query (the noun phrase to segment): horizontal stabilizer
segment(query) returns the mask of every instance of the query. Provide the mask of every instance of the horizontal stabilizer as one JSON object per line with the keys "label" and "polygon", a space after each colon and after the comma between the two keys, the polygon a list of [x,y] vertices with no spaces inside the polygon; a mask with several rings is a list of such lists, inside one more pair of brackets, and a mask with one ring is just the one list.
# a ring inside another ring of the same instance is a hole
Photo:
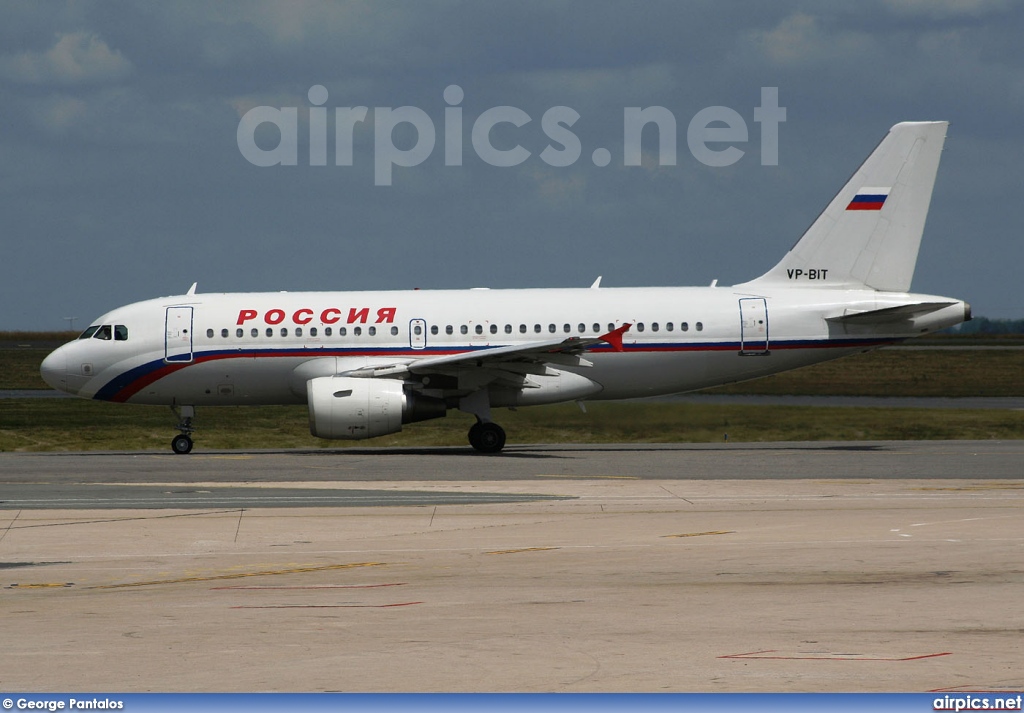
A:
{"label": "horizontal stabilizer", "polygon": [[918,303],[866,311],[848,313],[841,316],[828,318],[828,322],[851,324],[879,324],[896,322],[911,319],[943,309],[958,303],[955,302],[923,302]]}

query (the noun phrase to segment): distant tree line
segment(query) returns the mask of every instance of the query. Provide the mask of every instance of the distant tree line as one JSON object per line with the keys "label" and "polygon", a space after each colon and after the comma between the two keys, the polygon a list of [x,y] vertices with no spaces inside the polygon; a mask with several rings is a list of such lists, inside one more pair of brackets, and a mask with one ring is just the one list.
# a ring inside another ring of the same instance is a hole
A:
{"label": "distant tree line", "polygon": [[945,331],[950,334],[969,335],[995,335],[1024,334],[1024,319],[991,319],[984,317],[975,317],[970,321],[962,324]]}

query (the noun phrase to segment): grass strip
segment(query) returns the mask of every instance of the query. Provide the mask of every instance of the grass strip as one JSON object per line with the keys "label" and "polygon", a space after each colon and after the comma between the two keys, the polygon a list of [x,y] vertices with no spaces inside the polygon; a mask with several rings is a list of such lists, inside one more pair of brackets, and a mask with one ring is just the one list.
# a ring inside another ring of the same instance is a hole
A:
{"label": "grass strip", "polygon": [[[982,439],[1016,439],[1024,437],[1024,412],[1012,410],[710,405],[682,403],[590,403],[586,415],[570,404],[494,412],[494,417],[508,432],[510,444],[541,443],[689,442],[827,440]],[[168,408],[76,400],[9,399],[0,406],[0,451],[168,450],[176,421]],[[409,425],[400,433],[366,441],[327,441],[310,436],[306,406],[211,407],[198,409],[196,442],[199,449],[321,448],[466,445],[466,434],[473,418],[455,411],[446,418]]]}

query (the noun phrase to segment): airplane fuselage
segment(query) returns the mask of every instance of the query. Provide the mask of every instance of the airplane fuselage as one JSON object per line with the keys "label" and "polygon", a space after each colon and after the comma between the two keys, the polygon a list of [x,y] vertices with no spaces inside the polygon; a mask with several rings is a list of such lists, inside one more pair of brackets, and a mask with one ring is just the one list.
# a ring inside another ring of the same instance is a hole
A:
{"label": "airplane fuselage", "polygon": [[[96,321],[96,325],[124,326],[128,339],[83,338],[67,344],[48,358],[43,370],[61,383],[60,388],[85,398],[147,404],[228,405],[306,403],[306,381],[311,375],[334,374],[368,363],[400,362],[554,338],[595,337],[627,324],[621,352],[603,344],[586,352],[593,366],[564,366],[598,384],[600,389],[581,397],[590,400],[622,399],[684,392],[787,370],[897,342],[961,322],[965,316],[966,303],[933,296],[860,290],[804,288],[748,292],[727,287],[684,287],[680,288],[639,288],[401,291],[202,294],[155,299],[116,309]],[[913,319],[895,321],[884,331],[830,323],[829,318],[914,303],[942,301],[951,306]]]}

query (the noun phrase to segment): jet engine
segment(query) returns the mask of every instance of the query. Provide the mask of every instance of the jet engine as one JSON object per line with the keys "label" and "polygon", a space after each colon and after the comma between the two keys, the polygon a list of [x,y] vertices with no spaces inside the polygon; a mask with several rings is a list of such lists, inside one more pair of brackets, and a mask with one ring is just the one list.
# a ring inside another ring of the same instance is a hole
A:
{"label": "jet engine", "polygon": [[446,406],[443,400],[409,392],[401,380],[329,376],[310,379],[307,384],[310,432],[319,438],[358,440],[371,438],[401,431],[402,424],[445,416]]}

